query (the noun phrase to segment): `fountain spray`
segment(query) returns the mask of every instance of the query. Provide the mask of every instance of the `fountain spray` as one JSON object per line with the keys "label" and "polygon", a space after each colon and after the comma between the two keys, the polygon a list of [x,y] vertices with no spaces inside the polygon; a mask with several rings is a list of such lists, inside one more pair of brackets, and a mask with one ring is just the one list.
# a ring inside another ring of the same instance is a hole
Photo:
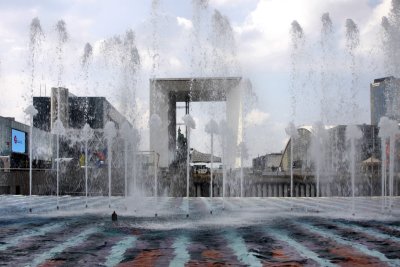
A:
{"label": "fountain spray", "polygon": [[32,193],[32,152],[33,144],[32,140],[33,130],[33,117],[39,112],[33,107],[35,106],[31,105],[27,108],[26,107],[25,112],[30,118],[30,124],[29,143],[29,194],[31,197]]}
{"label": "fountain spray", "polygon": [[[156,202],[156,211],[155,216],[157,216],[158,204],[158,169],[157,171],[158,165],[157,167],[158,164],[156,163],[157,151],[154,151],[154,194]],[[154,134],[157,136],[161,127],[162,123],[161,119],[157,114],[153,114],[150,119],[149,124],[150,127],[153,134]],[[156,140],[158,140],[158,138],[153,139]],[[154,146],[157,147],[157,146],[158,145]]]}
{"label": "fountain spray", "polygon": [[110,121],[108,121],[105,125],[104,129],[104,133],[107,140],[107,144],[108,168],[108,184],[109,208],[111,208],[111,178],[112,172],[111,168],[112,158],[112,142],[116,135],[116,131],[114,122]]}
{"label": "fountain spray", "polygon": [[[60,135],[64,135],[65,133],[65,129],[63,125],[63,124],[59,118],[58,117],[53,126],[52,133],[55,134],[56,134],[56,151],[57,155],[56,162],[56,173],[57,183],[56,187],[57,195],[57,211],[59,208],[59,167],[60,163],[59,150]],[[60,110],[60,105],[59,103],[61,102],[58,102],[58,109]]]}
{"label": "fountain spray", "polygon": [[124,193],[125,199],[128,195],[128,177],[127,179],[128,173],[128,152],[129,140],[133,135],[133,131],[130,125],[127,121],[124,121],[120,129],[120,136],[123,138],[124,142]]}
{"label": "fountain spray", "polygon": [[240,169],[240,197],[243,198],[244,196],[244,190],[243,183],[244,179],[243,168],[243,161],[248,158],[248,151],[246,146],[244,142],[242,142],[239,144],[240,162],[241,162]]}
{"label": "fountain spray", "polygon": [[218,134],[218,125],[215,120],[212,119],[206,124],[205,129],[206,133],[208,133],[210,134],[211,142],[211,157],[210,176],[210,196],[212,199],[213,195],[213,168],[214,158],[213,154],[214,154],[213,150],[214,146],[214,134]]}
{"label": "fountain spray", "polygon": [[88,205],[88,143],[89,139],[91,139],[93,135],[93,131],[87,123],[86,123],[83,128],[82,131],[83,137],[85,144],[85,190],[86,204],[85,206],[87,209]]}
{"label": "fountain spray", "polygon": [[182,119],[187,129],[187,153],[186,172],[186,180],[187,186],[186,190],[187,200],[187,218],[189,214],[189,185],[190,171],[190,167],[189,163],[190,159],[190,133],[191,129],[195,129],[196,125],[194,120],[193,119],[190,114],[186,114]]}
{"label": "fountain spray", "polygon": [[290,196],[293,197],[293,160],[294,156],[293,155],[294,139],[298,138],[298,133],[296,128],[293,122],[290,122],[287,128],[285,129],[286,133],[290,138],[290,180]]}
{"label": "fountain spray", "polygon": [[387,184],[387,169],[386,146],[386,140],[389,138],[390,151],[389,156],[390,163],[389,170],[389,195],[392,196],[393,192],[394,165],[394,141],[395,137],[398,132],[398,126],[396,121],[391,120],[386,117],[382,117],[379,122],[378,127],[379,125],[379,136],[381,139],[382,168],[382,212],[386,205],[386,200],[387,192],[386,188]]}
{"label": "fountain spray", "polygon": [[314,130],[313,147],[313,154],[315,158],[316,162],[316,197],[320,197],[320,179],[322,163],[320,159],[324,157],[324,151],[323,146],[325,134],[325,126],[321,123],[323,122],[316,122],[314,126],[313,125]]}
{"label": "fountain spray", "polygon": [[361,138],[362,137],[362,133],[360,129],[355,125],[349,125],[346,130],[346,139],[351,142],[350,143],[350,161],[351,177],[352,197],[352,214],[355,215],[355,160],[356,156],[355,145],[355,141]]}
{"label": "fountain spray", "polygon": [[227,172],[226,174],[227,156],[227,146],[228,128],[227,122],[224,120],[223,119],[220,123],[219,127],[221,140],[222,150],[222,164],[223,168],[222,170],[223,174],[222,185],[222,194],[223,206],[223,210],[225,207],[225,188],[226,178]]}

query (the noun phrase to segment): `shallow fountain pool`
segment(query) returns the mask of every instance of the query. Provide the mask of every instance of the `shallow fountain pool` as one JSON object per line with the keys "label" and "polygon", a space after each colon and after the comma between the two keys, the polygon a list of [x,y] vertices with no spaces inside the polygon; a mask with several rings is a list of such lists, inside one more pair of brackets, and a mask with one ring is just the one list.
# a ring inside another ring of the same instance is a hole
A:
{"label": "shallow fountain pool", "polygon": [[[64,196],[59,201],[60,210],[56,210],[56,197],[44,197],[2,196],[0,242],[0,265],[33,266],[175,266],[222,265],[249,266],[400,266],[400,221],[399,198],[391,199],[393,209],[381,209],[381,198],[356,198],[354,202],[355,214],[352,213],[352,200],[347,198],[230,198],[223,201],[219,198],[194,198],[189,200],[189,217],[187,217],[187,198],[113,198],[108,209],[108,198],[100,197],[89,198],[87,209],[85,198]],[[115,210],[118,215],[118,222],[111,222],[111,213]]]}

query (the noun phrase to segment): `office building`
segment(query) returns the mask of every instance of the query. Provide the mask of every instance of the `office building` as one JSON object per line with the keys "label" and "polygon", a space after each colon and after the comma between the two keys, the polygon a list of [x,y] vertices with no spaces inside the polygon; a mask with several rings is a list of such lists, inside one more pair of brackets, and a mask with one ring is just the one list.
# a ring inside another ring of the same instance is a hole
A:
{"label": "office building", "polygon": [[392,76],[376,79],[374,81],[370,86],[371,115],[371,125],[378,125],[381,117],[385,116],[391,119],[395,120],[400,121],[400,79],[399,79]]}

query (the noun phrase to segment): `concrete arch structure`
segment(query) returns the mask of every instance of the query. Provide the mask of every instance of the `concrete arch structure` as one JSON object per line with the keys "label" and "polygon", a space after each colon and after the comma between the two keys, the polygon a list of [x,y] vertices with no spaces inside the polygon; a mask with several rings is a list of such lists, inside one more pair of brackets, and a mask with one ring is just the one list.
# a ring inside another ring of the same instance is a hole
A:
{"label": "concrete arch structure", "polygon": [[[150,129],[150,149],[159,153],[160,155],[159,167],[167,167],[172,163],[175,158],[176,152],[176,102],[203,102],[226,101],[226,119],[231,137],[227,147],[233,150],[226,154],[230,155],[226,160],[226,165],[232,167],[236,166],[240,164],[240,159],[236,154],[236,146],[241,143],[243,138],[243,113],[244,103],[243,101],[246,90],[251,89],[251,84],[248,80],[241,77],[214,77],[210,78],[177,78],[155,79],[150,79],[150,118],[153,114],[157,114],[161,119],[162,125],[158,130]],[[204,131],[204,129],[196,129],[196,131]]]}

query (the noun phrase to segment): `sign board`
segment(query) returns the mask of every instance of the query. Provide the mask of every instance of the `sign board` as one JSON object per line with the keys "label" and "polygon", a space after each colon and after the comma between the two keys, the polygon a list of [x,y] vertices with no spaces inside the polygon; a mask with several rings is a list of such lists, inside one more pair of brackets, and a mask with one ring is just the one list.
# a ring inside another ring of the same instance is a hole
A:
{"label": "sign board", "polygon": [[12,129],[12,133],[11,138],[12,136],[11,145],[12,143],[11,151],[15,153],[26,153],[26,134],[25,132],[14,129]]}

